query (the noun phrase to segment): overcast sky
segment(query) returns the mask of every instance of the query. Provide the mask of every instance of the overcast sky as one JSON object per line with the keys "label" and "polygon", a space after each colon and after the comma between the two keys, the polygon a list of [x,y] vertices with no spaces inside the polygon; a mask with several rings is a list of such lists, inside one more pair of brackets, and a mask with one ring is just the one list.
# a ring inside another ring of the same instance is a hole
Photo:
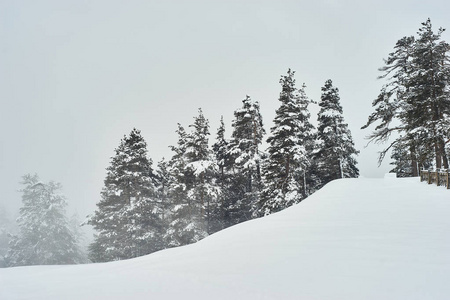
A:
{"label": "overcast sky", "polygon": [[[113,1],[109,0],[31,1],[0,0],[0,203],[12,211],[20,206],[19,182],[25,173],[38,173],[43,181],[55,180],[62,183],[72,211],[77,211],[81,217],[93,212],[98,201],[108,165],[121,138],[135,127],[140,129],[148,144],[149,155],[155,163],[163,157],[171,158],[169,147],[177,142],[176,130],[178,122],[187,127],[201,106],[211,125],[211,144],[214,138],[221,114],[229,127],[235,110],[247,94],[260,103],[265,125],[268,132],[279,104],[278,99],[281,88],[278,80],[290,68],[296,71],[297,84],[306,83],[306,94],[315,101],[320,100],[320,89],[327,79],[332,79],[335,86],[339,88],[345,118],[351,130],[357,147],[361,152],[358,161],[361,174],[367,177],[380,177],[390,169],[388,163],[377,168],[377,146],[364,147],[367,142],[364,138],[370,131],[360,129],[372,111],[371,105],[383,83],[375,78],[381,74],[377,71],[399,38],[416,33],[421,23],[430,17],[435,28],[449,28],[450,1],[384,1],[335,0],[283,1],[211,1]],[[312,107],[312,122],[316,121],[318,108]],[[446,41],[450,41],[447,31],[443,36]]]}

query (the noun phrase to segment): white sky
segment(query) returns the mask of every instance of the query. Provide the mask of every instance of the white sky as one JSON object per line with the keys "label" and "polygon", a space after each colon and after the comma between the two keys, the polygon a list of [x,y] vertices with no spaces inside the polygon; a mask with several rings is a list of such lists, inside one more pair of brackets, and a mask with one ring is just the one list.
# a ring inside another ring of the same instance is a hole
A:
{"label": "white sky", "polygon": [[[421,23],[430,17],[435,27],[449,28],[450,1],[341,1],[337,0],[301,1],[102,1],[14,1],[0,0],[0,204],[11,210],[20,207],[19,181],[23,174],[37,172],[44,181],[54,180],[62,183],[72,209],[83,216],[94,211],[105,176],[105,170],[121,138],[135,127],[141,130],[148,144],[149,154],[155,163],[163,157],[171,157],[168,146],[176,143],[177,121],[188,127],[200,106],[211,123],[211,145],[221,114],[229,127],[235,110],[247,94],[260,103],[265,125],[268,132],[277,107],[280,89],[279,78],[290,68],[296,70],[297,84],[307,83],[307,96],[316,101],[320,99],[320,89],[329,77],[339,89],[345,118],[361,153],[358,160],[361,174],[367,177],[379,177],[389,170],[388,164],[377,169],[377,153],[382,147],[371,146],[366,149],[364,137],[370,132],[360,130],[372,110],[371,105],[383,83],[375,79],[380,74],[377,70],[400,37],[415,34]],[[317,110],[313,109],[311,118],[315,122]],[[446,32],[443,39],[450,41]]]}

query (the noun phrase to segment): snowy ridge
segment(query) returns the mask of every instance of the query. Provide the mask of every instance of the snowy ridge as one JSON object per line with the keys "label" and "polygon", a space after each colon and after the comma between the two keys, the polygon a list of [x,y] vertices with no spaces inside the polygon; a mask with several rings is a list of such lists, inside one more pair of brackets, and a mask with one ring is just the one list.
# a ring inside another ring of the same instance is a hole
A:
{"label": "snowy ridge", "polygon": [[349,179],[333,181],[301,203],[279,213],[233,226],[192,245],[162,251],[132,260],[87,265],[20,267],[0,270],[0,299],[109,299],[347,299],[450,299],[450,287],[448,280],[450,273],[450,192],[446,189],[419,182],[418,178],[392,179]]}

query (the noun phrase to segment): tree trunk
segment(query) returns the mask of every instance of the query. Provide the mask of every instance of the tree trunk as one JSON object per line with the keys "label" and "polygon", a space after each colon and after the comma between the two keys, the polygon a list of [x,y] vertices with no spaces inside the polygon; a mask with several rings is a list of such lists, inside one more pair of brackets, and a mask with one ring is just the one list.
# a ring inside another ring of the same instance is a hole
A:
{"label": "tree trunk", "polygon": [[344,178],[344,176],[342,164],[342,160],[343,159],[339,158],[339,164],[340,178]]}
{"label": "tree trunk", "polygon": [[441,153],[443,164],[443,168],[447,169],[449,168],[449,164],[447,156],[445,150],[445,144],[443,139],[441,138],[439,142],[440,153]]}
{"label": "tree trunk", "polygon": [[411,145],[410,146],[410,153],[411,163],[412,177],[417,177],[418,175],[418,171],[416,153],[415,145],[413,144]]}
{"label": "tree trunk", "polygon": [[435,155],[436,169],[440,169],[442,165],[441,164],[442,160],[441,158],[441,154],[439,146],[437,142],[435,142]]}

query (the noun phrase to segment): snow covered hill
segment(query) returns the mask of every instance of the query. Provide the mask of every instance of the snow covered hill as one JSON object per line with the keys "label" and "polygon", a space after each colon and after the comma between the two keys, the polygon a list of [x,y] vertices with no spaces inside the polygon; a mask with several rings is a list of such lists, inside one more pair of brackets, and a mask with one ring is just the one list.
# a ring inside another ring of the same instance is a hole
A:
{"label": "snow covered hill", "polygon": [[23,299],[178,299],[375,299],[450,299],[450,191],[445,188],[418,182],[418,178],[408,179],[388,179],[350,179],[334,181],[298,205],[276,214],[232,227],[211,236],[193,245],[167,250],[132,260],[90,265],[21,267],[0,270],[0,300]]}

